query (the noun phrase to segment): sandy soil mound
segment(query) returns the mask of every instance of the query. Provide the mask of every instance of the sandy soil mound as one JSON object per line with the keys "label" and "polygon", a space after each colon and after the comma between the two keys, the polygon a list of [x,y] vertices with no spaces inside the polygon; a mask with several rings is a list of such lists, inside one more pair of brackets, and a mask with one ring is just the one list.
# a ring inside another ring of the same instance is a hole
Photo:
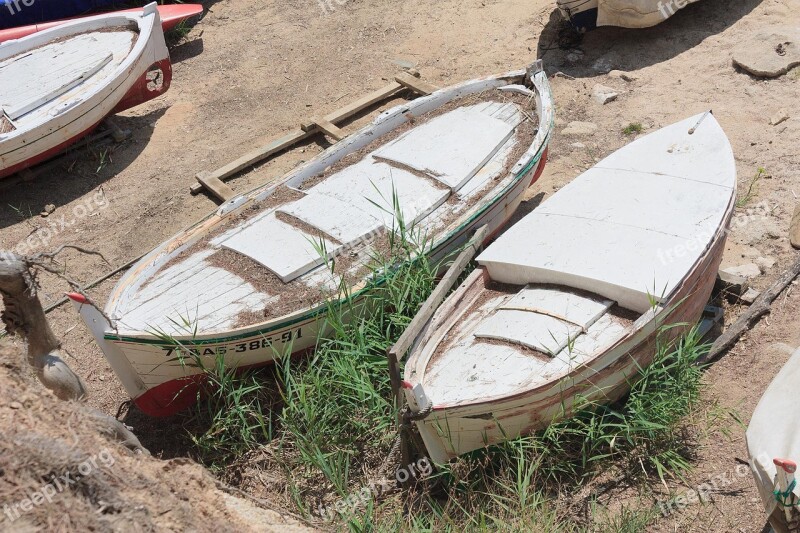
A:
{"label": "sandy soil mound", "polygon": [[300,532],[310,530],[292,519],[220,490],[212,477],[200,465],[185,459],[162,461],[145,454],[132,452],[104,436],[83,404],[62,402],[34,381],[26,379],[21,357],[9,346],[0,343],[0,442],[0,531],[94,531],[98,530],[175,531],[191,530]]}

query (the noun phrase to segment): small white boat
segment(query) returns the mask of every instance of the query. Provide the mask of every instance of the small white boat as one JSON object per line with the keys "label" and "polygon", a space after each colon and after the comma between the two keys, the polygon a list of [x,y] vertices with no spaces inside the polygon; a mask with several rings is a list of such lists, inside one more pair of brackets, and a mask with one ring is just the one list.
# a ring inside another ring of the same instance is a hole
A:
{"label": "small white boat", "polygon": [[[223,357],[226,365],[239,368],[269,363],[286,352],[300,353],[314,348],[319,336],[325,334],[326,297],[334,297],[343,275],[352,301],[359,301],[376,282],[367,268],[371,255],[384,248],[401,212],[406,225],[428,236],[430,258],[437,262],[465,243],[476,228],[487,224],[493,233],[514,213],[525,191],[543,172],[553,121],[553,105],[546,75],[538,61],[534,67],[451,86],[384,112],[369,125],[340,142],[275,183],[231,199],[207,217],[154,250],[123,275],[104,310],[110,323],[78,294],[72,297],[123,385],[141,410],[152,415],[170,415],[197,400],[195,383],[202,375],[198,367],[177,356],[174,342],[167,343],[158,333],[168,334],[211,366],[216,357]],[[336,258],[334,274],[325,261]]]}
{"label": "small white boat", "polygon": [[558,7],[564,18],[569,21],[581,32],[601,26],[615,26],[627,28],[645,28],[654,26],[668,19],[678,11],[696,0],[557,0]]}
{"label": "small white boat", "polygon": [[795,474],[800,457],[800,412],[797,407],[797,391],[800,384],[800,349],[793,354],[768,387],[755,409],[746,433],[746,440],[755,481],[771,525],[776,533],[787,533],[800,530],[800,488],[795,480]]}
{"label": "small white boat", "polygon": [[[734,157],[727,138],[712,114],[706,114],[688,119],[641,138],[609,156],[556,193],[493,242],[477,259],[479,266],[440,307],[417,338],[405,367],[403,389],[430,457],[440,463],[470,451],[539,430],[558,419],[570,416],[578,397],[590,401],[615,401],[626,393],[639,368],[649,365],[653,357],[660,325],[697,322],[711,294],[735,204],[736,174]],[[672,328],[661,340],[677,335],[680,328]]]}
{"label": "small white boat", "polygon": [[66,23],[21,39],[8,41],[0,45],[0,179],[55,155],[90,132],[108,115],[134,106],[163,94],[170,85],[172,71],[157,6],[154,2],[138,14],[124,13],[97,16]]}

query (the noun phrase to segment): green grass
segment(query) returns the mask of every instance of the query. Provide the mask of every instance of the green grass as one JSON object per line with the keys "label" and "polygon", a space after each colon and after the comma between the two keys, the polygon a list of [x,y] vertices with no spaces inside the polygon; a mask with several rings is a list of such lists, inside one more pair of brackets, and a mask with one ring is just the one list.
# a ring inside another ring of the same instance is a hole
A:
{"label": "green grass", "polygon": [[638,123],[631,123],[626,126],[622,131],[623,134],[628,136],[637,134],[641,133],[644,129],[642,124],[637,122]]}
{"label": "green grass", "polygon": [[[648,485],[683,476],[691,466],[693,436],[686,430],[686,418],[696,406],[701,388],[701,369],[694,363],[707,347],[700,345],[695,329],[674,343],[659,342],[653,364],[640,370],[625,401],[608,406],[583,402],[575,417],[552,424],[543,432],[465,455],[440,468],[413,491],[375,498],[354,498],[373,483],[394,475],[386,459],[396,435],[395,417],[385,353],[402,332],[431,291],[439,268],[423,258],[412,261],[420,248],[403,227],[390,243],[388,255],[373,257],[372,273],[383,280],[360,305],[329,303],[327,321],[333,333],[319,343],[313,357],[300,361],[281,359],[274,383],[255,373],[236,374],[220,365],[204,369],[208,383],[205,396],[192,416],[193,441],[202,460],[220,470],[251,450],[270,450],[296,512],[317,521],[321,505],[331,513],[336,528],[359,532],[396,530],[433,531],[639,531],[657,517],[646,497],[639,504],[609,510],[596,501],[575,502],[577,492],[600,476],[615,475],[640,488],[636,491],[646,494]],[[589,506],[588,519],[575,514],[575,504]],[[664,327],[662,340],[672,328]],[[349,503],[336,509],[337,502]]]}
{"label": "green grass", "polygon": [[747,205],[755,195],[756,191],[755,187],[759,180],[767,175],[766,171],[763,167],[759,167],[754,177],[750,181],[746,194],[737,200],[736,206],[741,208]]}

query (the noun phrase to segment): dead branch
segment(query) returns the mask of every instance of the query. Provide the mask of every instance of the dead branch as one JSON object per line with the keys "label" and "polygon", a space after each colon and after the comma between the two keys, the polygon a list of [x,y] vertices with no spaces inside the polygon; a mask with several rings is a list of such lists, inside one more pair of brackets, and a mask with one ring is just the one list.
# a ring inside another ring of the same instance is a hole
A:
{"label": "dead branch", "polygon": [[5,325],[9,334],[18,334],[24,337],[28,343],[27,360],[35,370],[40,381],[58,397],[65,400],[83,398],[86,394],[86,388],[80,377],[72,371],[62,357],[60,341],[55,336],[46,319],[43,308],[37,294],[37,289],[34,276],[31,270],[32,263],[26,258],[10,253],[0,253],[0,291],[5,307],[0,318]]}
{"label": "dead branch", "polygon": [[785,273],[757,298],[744,314],[737,319],[713,344],[709,352],[703,357],[698,360],[698,364],[706,364],[715,362],[723,356],[729,349],[735,345],[740,337],[757,323],[760,318],[771,311],[771,304],[800,273],[800,257]]}

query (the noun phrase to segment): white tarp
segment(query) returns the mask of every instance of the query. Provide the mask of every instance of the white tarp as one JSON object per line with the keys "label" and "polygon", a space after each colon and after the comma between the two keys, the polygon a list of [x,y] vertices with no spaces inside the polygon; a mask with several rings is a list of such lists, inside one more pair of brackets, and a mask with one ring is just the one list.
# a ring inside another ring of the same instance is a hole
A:
{"label": "white tarp", "polygon": [[598,9],[597,26],[617,26],[629,28],[644,28],[654,26],[666,20],[680,9],[698,0],[599,0]]}
{"label": "white tarp", "polygon": [[[789,459],[800,463],[800,410],[797,406],[798,387],[800,387],[800,350],[797,350],[769,386],[756,407],[747,431],[746,436],[751,465],[759,492],[764,502],[767,514],[772,514],[777,504],[772,491],[776,488],[777,469],[773,462],[774,458]],[[793,492],[800,499],[800,486],[796,486]]]}

